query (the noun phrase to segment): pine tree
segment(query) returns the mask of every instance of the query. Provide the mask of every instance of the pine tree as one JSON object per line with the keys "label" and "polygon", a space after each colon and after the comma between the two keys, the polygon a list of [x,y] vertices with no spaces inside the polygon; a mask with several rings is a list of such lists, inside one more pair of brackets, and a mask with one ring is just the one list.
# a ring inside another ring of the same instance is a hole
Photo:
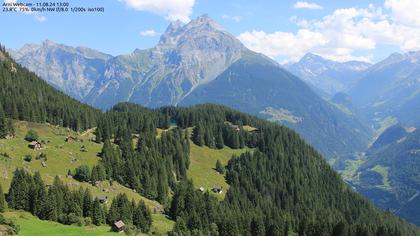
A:
{"label": "pine tree", "polygon": [[23,169],[16,169],[13,176],[7,197],[8,206],[13,209],[16,209],[29,210],[29,196],[30,186],[27,175]]}
{"label": "pine tree", "polygon": [[201,123],[198,123],[194,129],[193,128],[192,138],[193,142],[198,145],[201,146],[203,146],[205,144],[204,137],[204,130]]}
{"label": "pine tree", "polygon": [[222,131],[220,129],[217,134],[217,137],[215,143],[217,149],[222,149],[224,147],[224,143]]}
{"label": "pine tree", "polygon": [[6,138],[8,133],[7,126],[7,122],[5,114],[1,105],[0,106],[0,138]]}
{"label": "pine tree", "polygon": [[225,168],[219,160],[217,160],[215,168],[217,172],[221,173],[219,174],[224,174],[225,172]]}
{"label": "pine tree", "polygon": [[5,211],[7,207],[7,206],[4,193],[3,194],[3,189],[1,183],[0,186],[0,213]]}
{"label": "pine tree", "polygon": [[39,172],[36,172],[33,177],[33,182],[30,188],[31,188],[30,193],[30,212],[35,215],[39,216],[42,213],[41,206],[42,201],[44,201],[47,196],[47,194],[44,183]]}
{"label": "pine tree", "polygon": [[91,215],[92,201],[92,196],[90,190],[87,188],[86,188],[83,193],[83,207],[82,205],[83,215],[85,217],[87,217]]}
{"label": "pine tree", "polygon": [[96,197],[91,206],[90,213],[91,219],[92,217],[92,222],[93,224],[98,226],[105,222],[104,221],[103,215],[104,216],[103,210],[98,199]]}
{"label": "pine tree", "polygon": [[164,169],[164,165],[160,170],[158,175],[157,192],[157,201],[164,205],[167,203],[168,191],[168,185],[167,180],[166,169]]}

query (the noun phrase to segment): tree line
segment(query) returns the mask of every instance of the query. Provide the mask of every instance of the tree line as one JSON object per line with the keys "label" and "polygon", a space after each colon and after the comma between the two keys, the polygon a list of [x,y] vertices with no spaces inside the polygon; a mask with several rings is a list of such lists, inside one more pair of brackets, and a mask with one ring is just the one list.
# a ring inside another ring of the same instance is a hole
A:
{"label": "tree line", "polygon": [[[133,199],[131,202],[125,194],[119,194],[113,199],[109,209],[96,197],[94,198],[88,188],[85,189],[81,187],[76,190],[72,190],[57,177],[55,177],[53,184],[46,187],[38,171],[33,175],[22,169],[16,169],[13,176],[9,191],[6,198],[8,207],[17,210],[24,210],[29,212],[43,220],[57,221],[63,224],[90,225],[89,224],[99,225],[106,224],[113,225],[116,221],[121,220],[126,224],[142,232],[148,232],[152,222],[150,210],[143,201],[135,202]],[[6,202],[2,193],[0,195],[0,210],[6,209]]]}

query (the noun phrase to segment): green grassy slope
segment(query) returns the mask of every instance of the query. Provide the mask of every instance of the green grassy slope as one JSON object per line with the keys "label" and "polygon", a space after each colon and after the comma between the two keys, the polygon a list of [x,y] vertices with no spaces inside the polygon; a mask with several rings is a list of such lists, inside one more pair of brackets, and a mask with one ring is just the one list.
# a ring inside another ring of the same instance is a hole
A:
{"label": "green grassy slope", "polygon": [[205,146],[201,147],[196,145],[192,142],[190,142],[190,166],[187,172],[188,179],[191,178],[195,187],[198,188],[202,187],[206,190],[210,191],[213,186],[217,185],[223,187],[223,190],[221,194],[216,194],[222,199],[229,187],[225,180],[224,175],[218,173],[215,169],[216,161],[218,160],[224,165],[226,165],[233,155],[239,156],[241,154],[252,149],[232,149],[226,146],[222,149],[219,150],[215,149],[211,149]]}
{"label": "green grassy slope", "polygon": [[58,235],[63,236],[76,236],[80,235],[89,236],[106,236],[119,235],[116,233],[110,232],[110,227],[106,226],[88,226],[82,227],[70,225],[63,225],[56,222],[46,221],[40,220],[34,216],[26,212],[16,211],[8,212],[2,214],[7,218],[15,220],[20,227],[19,236],[54,236]]}
{"label": "green grassy slope", "polygon": [[[81,133],[77,133],[68,129],[47,124],[41,124],[22,121],[15,121],[16,136],[11,139],[0,139],[0,153],[8,155],[0,155],[0,183],[7,192],[16,168],[23,168],[32,173],[39,171],[46,184],[51,184],[55,176],[59,176],[61,180],[71,188],[88,187],[94,196],[107,196],[111,199],[119,193],[125,193],[129,199],[144,200],[154,213],[152,227],[150,232],[159,235],[164,235],[173,228],[174,222],[159,212],[163,210],[163,206],[156,202],[145,198],[116,182],[103,181],[96,186],[83,182],[79,182],[67,176],[67,170],[72,170],[80,165],[87,165],[91,167],[99,161],[98,153],[101,151],[102,145],[91,141],[94,137],[94,129]],[[229,186],[224,179],[224,175],[220,174],[214,169],[217,159],[225,166],[232,156],[240,154],[253,149],[232,149],[228,147],[218,150],[197,146],[191,140],[190,159],[191,163],[187,174],[197,188],[202,187],[206,190],[210,190],[213,186],[218,185],[223,187],[223,194],[214,194],[222,200]],[[88,227],[66,226],[54,222],[42,221],[32,216],[28,213],[16,212],[8,212],[5,216],[9,218],[15,218],[21,226],[21,235],[48,235],[48,233],[62,232],[62,235],[108,235],[109,226],[97,227]],[[32,150],[27,146],[29,142],[24,140],[25,135],[29,129],[35,130],[39,135],[40,139],[46,142],[41,150]],[[42,152],[47,155],[46,167],[42,166],[41,161],[34,158]],[[65,142],[67,136],[77,137],[80,141]],[[26,155],[32,155],[32,162],[27,162],[22,159]],[[81,146],[86,146],[86,152],[80,151]],[[163,131],[158,129],[158,136]],[[247,127],[252,131],[252,127]],[[110,199],[107,204],[111,203]]]}
{"label": "green grassy slope", "polygon": [[[0,139],[0,177],[0,182],[7,193],[15,168],[24,168],[28,171],[33,173],[39,171],[46,184],[51,184],[55,176],[59,176],[61,180],[71,188],[77,189],[78,187],[89,188],[94,196],[107,196],[110,200],[119,193],[125,193],[129,199],[133,199],[137,201],[142,200],[149,206],[153,213],[153,222],[151,232],[163,235],[173,228],[173,222],[160,213],[164,208],[157,202],[145,198],[116,182],[103,181],[96,186],[83,182],[79,182],[71,178],[67,178],[67,170],[72,170],[80,165],[87,165],[91,167],[97,163],[99,159],[98,155],[103,145],[90,141],[93,137],[93,129],[82,133],[77,133],[64,128],[46,124],[42,124],[20,121],[16,121],[14,124],[16,131],[16,136],[11,139]],[[37,151],[31,149],[27,146],[29,142],[24,140],[24,136],[29,129],[33,129],[39,134],[40,140],[47,142],[42,149]],[[37,228],[30,227],[31,224],[37,224],[30,218],[24,221],[22,227],[29,227],[28,232],[34,234],[27,234],[23,231],[24,235],[34,235],[38,232]],[[47,155],[46,167],[42,166],[41,161],[34,158],[42,152]],[[64,142],[67,136],[78,137],[80,141]],[[32,156],[32,162],[23,161],[23,157],[28,154]],[[87,151],[85,152],[80,151],[81,146],[85,146]],[[52,223],[58,229],[62,224]],[[72,233],[77,231],[70,230],[70,235],[78,235]],[[110,205],[111,200],[106,204]],[[94,235],[103,235],[101,234],[91,234]],[[105,228],[110,229],[107,225]],[[7,153],[6,157],[3,153]]]}

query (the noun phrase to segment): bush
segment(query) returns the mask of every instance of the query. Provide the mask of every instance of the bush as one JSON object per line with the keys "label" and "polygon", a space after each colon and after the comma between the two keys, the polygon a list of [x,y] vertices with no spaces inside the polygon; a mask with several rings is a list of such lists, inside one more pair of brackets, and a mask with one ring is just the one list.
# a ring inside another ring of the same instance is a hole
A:
{"label": "bush", "polygon": [[26,133],[25,138],[25,140],[30,142],[35,141],[36,141],[40,138],[39,137],[36,131],[35,131],[31,129]]}
{"label": "bush", "polygon": [[38,160],[47,161],[47,157],[45,153],[41,152],[40,154],[36,156],[36,160]]}
{"label": "bush", "polygon": [[88,226],[92,224],[92,220],[91,217],[85,217],[84,220],[84,225]]}
{"label": "bush", "polygon": [[90,179],[91,174],[90,169],[87,165],[81,165],[75,169],[75,173],[74,178],[75,179],[82,182],[88,182]]}
{"label": "bush", "polygon": [[79,217],[74,213],[70,213],[68,214],[61,214],[58,219],[58,220],[60,223],[68,225],[72,225],[83,226],[84,222],[84,218],[80,217]]}
{"label": "bush", "polygon": [[30,162],[31,162],[32,158],[32,156],[28,154],[29,155],[25,155],[23,159],[25,160],[23,161]]}
{"label": "bush", "polygon": [[8,234],[6,235],[16,235],[18,234],[20,230],[20,226],[14,221],[13,220],[5,219],[3,215],[1,213],[0,215],[0,225],[3,224],[8,226],[7,231]]}

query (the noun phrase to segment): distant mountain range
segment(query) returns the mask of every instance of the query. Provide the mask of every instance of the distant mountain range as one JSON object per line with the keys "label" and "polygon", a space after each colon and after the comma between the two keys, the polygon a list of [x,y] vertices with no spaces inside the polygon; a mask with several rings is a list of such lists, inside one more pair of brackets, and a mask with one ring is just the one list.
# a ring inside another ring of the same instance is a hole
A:
{"label": "distant mountain range", "polygon": [[176,104],[198,86],[211,81],[242,56],[253,52],[246,48],[232,35],[223,30],[223,28],[205,14],[185,25],[178,21],[171,23],[154,48],[143,50],[136,49],[133,53],[114,57],[89,49],[80,47],[74,48],[48,41],[44,42],[40,45],[29,44],[18,50],[10,52],[18,62],[32,70],[51,84],[78,99],[99,108],[108,108],[121,101],[129,101],[152,107]]}
{"label": "distant mountain range", "polygon": [[338,62],[326,59],[320,56],[310,53],[305,54],[298,62],[285,65],[286,68],[291,72],[302,79],[315,89],[319,94],[327,97],[331,97],[339,92],[346,92],[354,85],[361,76],[365,70],[369,68],[372,64],[360,61]]}
{"label": "distant mountain range", "polygon": [[398,124],[391,127],[383,132],[372,146],[368,149],[364,163],[357,170],[352,182],[356,186],[357,190],[369,198],[373,200],[375,204],[385,209],[389,209],[399,215],[420,226],[420,164],[420,129],[407,129]]}
{"label": "distant mountain range", "polygon": [[384,60],[376,64],[369,68],[355,86],[348,92],[355,106],[359,107],[373,121],[380,124],[385,121],[395,123],[399,122],[407,125],[420,126],[420,120],[419,116],[420,112],[420,51],[418,52],[409,52],[404,54],[394,53]]}
{"label": "distant mountain range", "polygon": [[51,84],[77,99],[99,108],[106,109],[121,101],[128,101],[151,107],[182,104],[213,102],[232,106],[241,110],[282,123],[295,129],[328,158],[335,159],[366,148],[371,134],[369,127],[363,124],[353,115],[344,112],[335,106],[322,99],[297,77],[284,70],[278,63],[263,55],[249,50],[235,37],[226,31],[208,16],[204,15],[184,25],[179,22],[171,23],[157,45],[151,49],[137,50],[128,55],[112,56],[89,49],[80,47],[74,48],[48,41],[44,42],[40,45],[29,44],[20,49],[11,52],[17,62],[32,70]]}

